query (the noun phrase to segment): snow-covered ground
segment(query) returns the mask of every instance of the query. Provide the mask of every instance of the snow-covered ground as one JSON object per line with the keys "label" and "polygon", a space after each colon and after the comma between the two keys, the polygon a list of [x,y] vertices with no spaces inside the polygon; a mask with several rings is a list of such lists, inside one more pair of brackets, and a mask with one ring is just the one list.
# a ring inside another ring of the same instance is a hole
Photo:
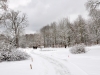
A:
{"label": "snow-covered ground", "polygon": [[[20,48],[20,50],[22,50],[26,52],[32,56],[33,57],[28,60],[22,61],[8,62],[4,62],[0,63],[0,75],[100,75],[100,46],[98,45],[99,46],[86,47],[87,53],[83,54],[71,54],[69,51],[70,48],[43,48],[42,50],[40,49],[34,50],[29,48],[23,49]],[[30,64],[32,65],[32,69],[30,68]]]}

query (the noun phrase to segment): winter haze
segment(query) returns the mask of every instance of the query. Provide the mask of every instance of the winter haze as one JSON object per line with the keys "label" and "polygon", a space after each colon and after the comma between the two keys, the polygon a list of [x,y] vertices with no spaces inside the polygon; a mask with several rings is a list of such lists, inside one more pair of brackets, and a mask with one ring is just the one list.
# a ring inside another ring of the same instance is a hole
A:
{"label": "winter haze", "polygon": [[85,18],[87,18],[87,12],[85,6],[85,4],[87,0],[10,0],[8,3],[10,8],[12,9],[16,9],[22,11],[22,12],[27,14],[29,23],[29,25],[26,29],[26,33],[35,33],[33,32],[37,31],[44,26],[51,23],[51,22],[56,21],[56,22],[63,18],[67,17],[72,21],[76,19],[78,15],[82,15]]}

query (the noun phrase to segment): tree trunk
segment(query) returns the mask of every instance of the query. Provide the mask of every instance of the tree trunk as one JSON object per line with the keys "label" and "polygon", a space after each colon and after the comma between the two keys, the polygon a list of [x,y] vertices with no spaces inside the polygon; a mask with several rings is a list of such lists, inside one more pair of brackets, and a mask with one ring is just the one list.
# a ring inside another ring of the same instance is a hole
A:
{"label": "tree trunk", "polygon": [[68,38],[68,46],[70,46],[70,35]]}
{"label": "tree trunk", "polygon": [[16,38],[16,46],[18,49],[19,45],[19,40],[17,36]]}
{"label": "tree trunk", "polygon": [[97,38],[97,44],[99,44],[99,40]]}

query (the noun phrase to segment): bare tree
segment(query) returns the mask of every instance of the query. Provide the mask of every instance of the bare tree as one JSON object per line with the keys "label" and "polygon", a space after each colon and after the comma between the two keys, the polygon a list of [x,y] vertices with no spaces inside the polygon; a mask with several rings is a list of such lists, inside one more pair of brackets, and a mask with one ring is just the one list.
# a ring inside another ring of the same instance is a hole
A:
{"label": "bare tree", "polygon": [[19,37],[21,33],[22,33],[24,29],[27,25],[28,23],[27,22],[27,18],[25,14],[21,14],[19,13],[21,12],[12,10],[10,11],[6,14],[6,16],[7,20],[5,22],[7,30],[11,32],[8,34],[12,34],[11,35],[14,39],[16,47],[19,47]]}
{"label": "bare tree", "polygon": [[75,35],[76,35],[74,39],[75,39],[76,43],[77,44],[81,43],[85,43],[85,37],[87,32],[85,31],[87,31],[86,28],[87,30],[85,20],[83,19],[81,15],[80,14],[74,23]]}
{"label": "bare tree", "polygon": [[64,45],[67,40],[66,39],[66,32],[65,23],[64,19],[60,21],[58,25],[58,29],[59,39],[59,43],[61,46],[65,46]]}
{"label": "bare tree", "polygon": [[[99,44],[100,36],[99,37],[100,33],[100,9],[98,8],[100,4],[100,0],[90,0],[86,3],[86,7],[89,11],[89,14],[91,18],[92,22],[90,23],[92,23],[91,26],[92,24],[91,29],[93,35],[91,36],[95,36],[96,42],[96,44]],[[93,37],[92,40],[94,40]]]}
{"label": "bare tree", "polygon": [[50,32],[50,27],[51,26],[47,25],[43,27],[40,31],[43,37],[44,43],[44,47],[46,47],[50,46],[51,39],[50,41],[51,37]]}
{"label": "bare tree", "polygon": [[58,23],[55,22],[51,23],[51,35],[52,41],[51,39],[53,47],[55,47],[57,44],[57,34],[58,36],[57,29],[57,24]]}
{"label": "bare tree", "polygon": [[97,8],[100,4],[100,0],[88,0],[85,5],[86,5],[87,10],[92,11]]}
{"label": "bare tree", "polygon": [[0,0],[0,9],[7,10],[7,1],[9,0]]}
{"label": "bare tree", "polygon": [[61,43],[63,47],[64,45],[67,46],[65,45],[69,46],[71,42],[71,31],[72,33],[71,27],[72,27],[70,22],[68,18],[64,18],[59,22],[58,29],[59,27],[58,33],[59,31],[59,41],[62,41],[59,43]]}
{"label": "bare tree", "polygon": [[[89,24],[88,22],[89,30],[89,38],[91,39],[92,43],[97,44],[99,44],[100,42],[100,17],[99,19],[95,18],[95,20],[91,18]],[[100,12],[99,11],[99,13],[100,13]],[[98,14],[98,16],[99,16],[99,15]]]}

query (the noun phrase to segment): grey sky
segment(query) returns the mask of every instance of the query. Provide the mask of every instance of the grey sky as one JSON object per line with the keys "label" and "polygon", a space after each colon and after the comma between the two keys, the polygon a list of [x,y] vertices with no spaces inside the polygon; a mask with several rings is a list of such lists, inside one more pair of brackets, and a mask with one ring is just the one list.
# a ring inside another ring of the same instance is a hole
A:
{"label": "grey sky", "polygon": [[9,3],[9,7],[16,10],[16,9],[21,11],[27,14],[29,22],[29,26],[26,30],[26,33],[31,33],[35,31],[37,31],[44,26],[48,24],[49,24],[54,21],[58,22],[61,19],[67,17],[72,21],[76,19],[75,18],[79,15],[82,15],[85,19],[87,16],[87,12],[85,8],[85,7],[84,3],[85,4],[87,0],[10,0]]}

